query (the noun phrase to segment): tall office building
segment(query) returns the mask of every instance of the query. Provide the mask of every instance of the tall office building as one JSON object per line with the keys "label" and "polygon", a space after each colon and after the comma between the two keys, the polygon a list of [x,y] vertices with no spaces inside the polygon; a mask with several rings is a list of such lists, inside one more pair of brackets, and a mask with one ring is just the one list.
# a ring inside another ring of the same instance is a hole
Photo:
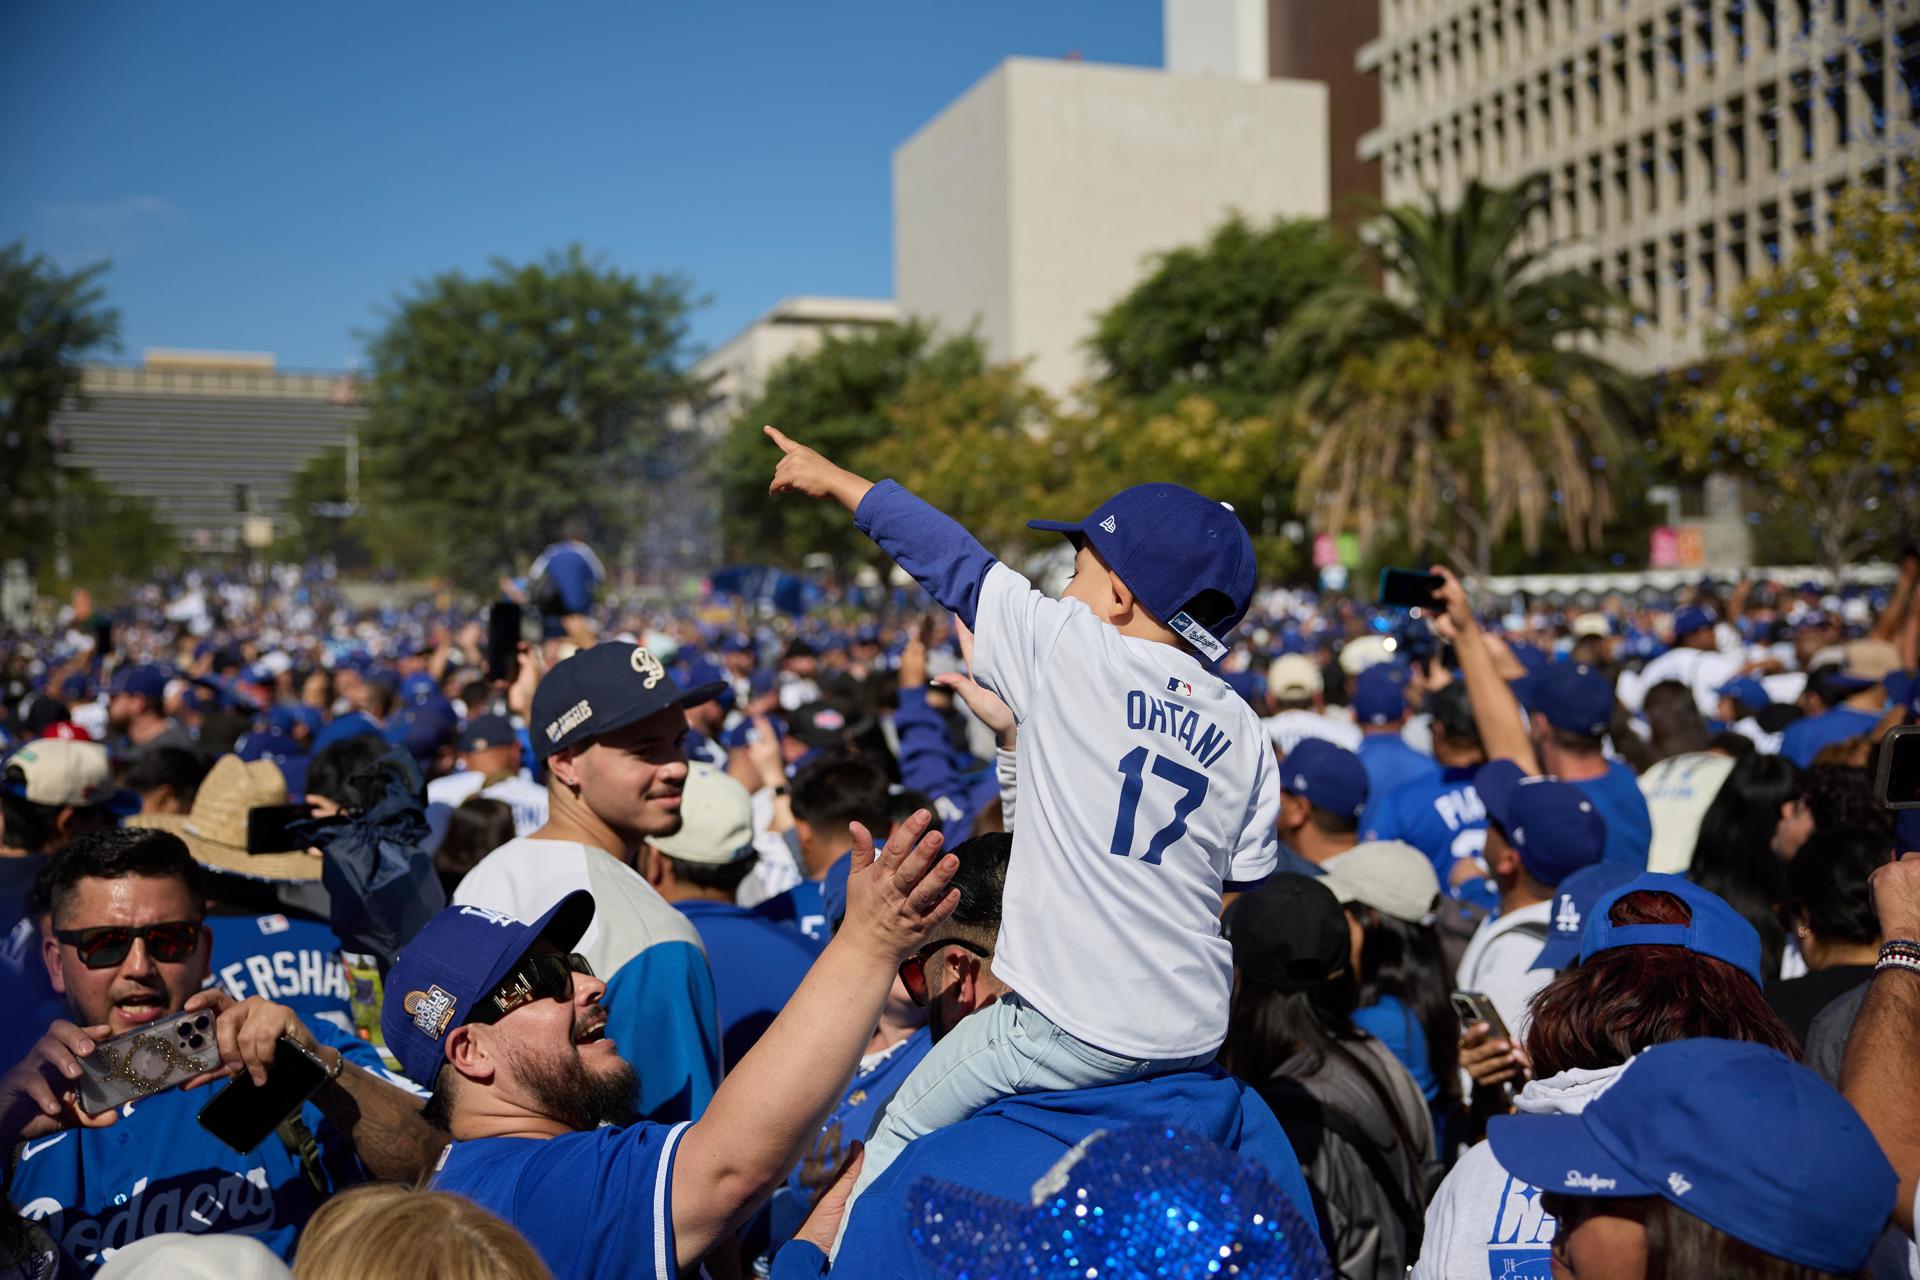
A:
{"label": "tall office building", "polygon": [[1362,66],[1377,73],[1383,123],[1363,141],[1362,154],[1382,161],[1384,198],[1391,203],[1420,201],[1432,190],[1451,203],[1472,177],[1504,185],[1536,171],[1548,176],[1552,200],[1537,233],[1560,245],[1558,261],[1596,270],[1627,294],[1644,314],[1643,342],[1618,354],[1633,367],[1655,369],[1698,358],[1706,322],[1742,282],[1826,234],[1833,200],[1850,185],[1884,186],[1897,178],[1898,159],[1920,146],[1920,0],[1379,0],[1380,36],[1362,52]]}

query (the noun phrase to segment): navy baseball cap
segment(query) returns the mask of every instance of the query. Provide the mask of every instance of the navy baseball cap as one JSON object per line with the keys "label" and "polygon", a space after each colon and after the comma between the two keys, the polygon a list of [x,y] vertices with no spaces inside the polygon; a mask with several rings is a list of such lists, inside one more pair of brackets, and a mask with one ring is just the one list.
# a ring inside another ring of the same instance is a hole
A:
{"label": "navy baseball cap", "polygon": [[457,741],[457,747],[461,752],[484,750],[518,743],[518,737],[510,720],[503,715],[489,713],[473,717],[461,732]]}
{"label": "navy baseball cap", "polygon": [[1556,888],[1548,938],[1531,969],[1564,970],[1579,961],[1586,923],[1598,898],[1637,877],[1637,870],[1624,864],[1601,862],[1583,868],[1567,876]]}
{"label": "navy baseball cap", "polygon": [[1537,674],[1514,681],[1514,693],[1529,710],[1543,715],[1552,726],[1567,732],[1596,737],[1604,734],[1612,718],[1614,695],[1611,683],[1603,673],[1586,663],[1556,663]]}
{"label": "navy baseball cap", "polygon": [[1697,606],[1690,606],[1681,609],[1675,613],[1673,620],[1673,637],[1677,641],[1696,631],[1714,628],[1715,618],[1711,611]]}
{"label": "navy baseball cap", "polygon": [[1406,669],[1392,663],[1375,664],[1362,672],[1355,681],[1352,708],[1356,720],[1362,724],[1383,725],[1401,718],[1407,711],[1405,691],[1409,676]]}
{"label": "navy baseball cap", "polygon": [[1511,760],[1495,760],[1480,768],[1473,782],[1491,821],[1498,824],[1528,872],[1543,884],[1556,887],[1571,874],[1602,859],[1606,840],[1605,822],[1588,796],[1578,787],[1555,778],[1526,776]]}
{"label": "navy baseball cap", "polygon": [[[1082,521],[1030,520],[1029,528],[1066,534],[1077,542],[1084,539],[1154,617],[1192,644],[1210,662],[1217,662],[1227,651],[1225,640],[1247,612],[1255,584],[1255,554],[1252,539],[1231,507],[1176,484],[1156,483],[1130,487],[1113,495]],[[1207,616],[1197,618],[1186,610],[1208,592],[1220,596],[1220,607],[1207,609]]]}
{"label": "navy baseball cap", "polygon": [[[753,723],[750,719],[741,719],[738,723],[722,731],[718,743],[727,750],[743,749],[753,743],[755,735]],[[767,719],[777,738],[786,737],[786,725],[783,718],[770,715]]]}
{"label": "navy baseball cap", "polygon": [[170,676],[167,670],[157,665],[144,664],[122,667],[115,671],[109,687],[110,696],[132,694],[146,697],[157,703],[163,699]]}
{"label": "navy baseball cap", "polygon": [[335,742],[362,736],[384,736],[380,724],[364,712],[351,711],[330,722],[316,734],[311,745],[315,753]]}
{"label": "navy baseball cap", "polygon": [[585,889],[572,891],[530,925],[496,910],[475,906],[450,906],[437,913],[399,953],[385,980],[381,1026],[387,1048],[397,1057],[406,1076],[430,1089],[443,1060],[445,1037],[452,1028],[467,1022],[480,1002],[490,996],[542,937],[563,953],[572,951],[594,917],[594,899]]}
{"label": "navy baseball cap", "polygon": [[1287,755],[1280,768],[1282,790],[1305,798],[1315,806],[1343,816],[1358,817],[1365,807],[1368,797],[1368,780],[1363,766],[1355,753],[1322,739],[1309,738],[1302,741]]}
{"label": "navy baseball cap", "polygon": [[1493,1153],[1503,1168],[1543,1190],[1564,1195],[1612,1198],[1657,1196],[1752,1248],[1822,1272],[1850,1274],[1862,1269],[1893,1208],[1898,1179],[1854,1107],[1815,1072],[1760,1044],[1697,1037],[1654,1046],[1631,1060],[1612,1083],[1578,1114],[1495,1116],[1487,1127]]}
{"label": "navy baseball cap", "polygon": [[715,683],[721,687],[711,700],[730,710],[735,705],[736,697],[735,691],[725,672],[713,663],[698,659],[684,667],[684,676],[688,686],[695,688]]}
{"label": "navy baseball cap", "polygon": [[458,731],[458,719],[451,705],[444,700],[435,699],[411,703],[395,714],[385,727],[384,736],[388,743],[404,747],[417,761],[430,762],[441,748],[453,742]]}
{"label": "navy baseball cap", "polygon": [[1257,706],[1266,697],[1267,685],[1264,676],[1256,671],[1248,669],[1223,674],[1221,678],[1233,691],[1251,706]]}
{"label": "navy baseball cap", "polygon": [[1772,700],[1761,681],[1751,676],[1741,676],[1722,685],[1715,690],[1718,696],[1730,698],[1741,707],[1749,711],[1763,710],[1773,704]]}
{"label": "navy baseball cap", "polygon": [[[1587,914],[1579,950],[1582,962],[1603,951],[1634,945],[1674,945],[1727,963],[1747,974],[1758,987],[1764,988],[1761,943],[1754,926],[1721,898],[1678,875],[1645,872],[1601,896]],[[1690,911],[1690,923],[1683,925],[1657,924],[1614,925],[1607,916],[1611,909],[1625,895],[1641,891],[1655,891],[1670,894],[1684,902]]]}
{"label": "navy baseball cap", "polygon": [[537,757],[543,762],[556,752],[576,746],[667,709],[698,704],[716,697],[725,684],[716,681],[682,691],[661,661],[648,650],[630,642],[613,641],[581,650],[549,669],[535,690],[532,709],[532,737]]}

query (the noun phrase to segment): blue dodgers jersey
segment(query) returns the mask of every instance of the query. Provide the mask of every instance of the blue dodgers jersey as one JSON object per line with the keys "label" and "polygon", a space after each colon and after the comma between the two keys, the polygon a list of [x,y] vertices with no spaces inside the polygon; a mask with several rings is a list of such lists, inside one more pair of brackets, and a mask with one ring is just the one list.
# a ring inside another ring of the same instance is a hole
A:
{"label": "blue dodgers jersey", "polygon": [[[201,1128],[196,1114],[225,1086],[217,1083],[192,1092],[166,1091],[124,1106],[115,1125],[99,1130],[73,1130],[20,1144],[11,1189],[12,1202],[26,1218],[39,1221],[72,1264],[89,1273],[134,1240],[161,1232],[238,1233],[254,1236],[281,1258],[291,1261],[299,1231],[323,1201],[298,1159],[277,1136],[270,1136],[250,1153],[240,1155]],[[320,1145],[320,1166],[332,1191],[366,1180],[350,1143],[308,1102],[301,1115]],[[308,1024],[316,1039],[339,1050],[357,1065],[384,1074],[373,1048],[324,1024]]]}
{"label": "blue dodgers jersey", "polygon": [[1642,870],[1647,866],[1652,837],[1652,825],[1650,813],[1633,771],[1620,761],[1610,761],[1607,773],[1601,777],[1573,782],[1592,800],[1606,826],[1607,837],[1602,860]]}
{"label": "blue dodgers jersey", "polygon": [[828,940],[829,931],[824,902],[823,881],[806,879],[784,892],[757,905],[751,909],[764,918],[794,929],[823,947]]}
{"label": "blue dodgers jersey", "polygon": [[687,1124],[668,1126],[641,1123],[572,1133],[549,1139],[503,1137],[454,1142],[445,1149],[430,1188],[458,1193],[493,1212],[526,1237],[557,1280],[617,1280],[646,1276],[675,1280],[678,1270],[671,1204],[673,1159]]}
{"label": "blue dodgers jersey", "polygon": [[805,977],[821,948],[801,934],[731,902],[684,900],[675,904],[692,922],[700,934],[711,973],[720,1028],[723,1065],[730,1066],[739,1062],[783,1009]]}
{"label": "blue dodgers jersey", "polygon": [[1398,733],[1384,734],[1377,733],[1364,736],[1357,753],[1368,780],[1368,802],[1362,817],[1362,827],[1369,825],[1373,813],[1395,792],[1404,787],[1431,781],[1439,777],[1441,770],[1431,757],[1411,747]]}
{"label": "blue dodgers jersey", "polygon": [[1789,724],[1782,732],[1779,753],[1803,768],[1810,767],[1818,750],[1832,743],[1869,733],[1878,723],[1879,717],[1841,705],[1817,716],[1807,717]]}
{"label": "blue dodgers jersey", "polygon": [[640,1087],[637,1112],[649,1122],[668,1123],[699,1118],[712,1097],[721,1075],[719,1024],[713,980],[705,956],[693,942],[659,941],[638,953],[609,977],[601,1005],[607,1012],[606,1035],[636,1071]]}
{"label": "blue dodgers jersey", "polygon": [[328,923],[279,914],[257,916],[215,916],[208,919],[213,934],[211,967],[214,981],[238,1001],[257,995],[292,1009],[308,1026],[323,1022],[350,1034],[354,1026],[348,974],[341,956],[341,944]]}
{"label": "blue dodgers jersey", "polygon": [[1434,779],[1402,787],[1383,799],[1377,810],[1370,809],[1371,820],[1364,825],[1363,835],[1366,840],[1399,840],[1414,846],[1429,858],[1444,887],[1455,860],[1483,856],[1487,823],[1486,809],[1473,784],[1474,768],[1449,768]]}

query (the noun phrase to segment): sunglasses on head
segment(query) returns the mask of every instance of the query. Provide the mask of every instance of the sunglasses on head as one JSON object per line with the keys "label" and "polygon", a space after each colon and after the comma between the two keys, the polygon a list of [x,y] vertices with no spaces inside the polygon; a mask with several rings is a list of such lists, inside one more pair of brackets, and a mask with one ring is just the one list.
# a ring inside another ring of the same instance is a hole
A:
{"label": "sunglasses on head", "polygon": [[179,963],[192,955],[201,937],[203,925],[193,921],[160,922],[142,927],[114,926],[54,930],[54,936],[61,942],[74,947],[82,963],[91,970],[115,967],[125,961],[136,939],[144,941],[148,956],[156,962]]}
{"label": "sunglasses on head", "polygon": [[915,1006],[926,1007],[929,999],[929,987],[925,966],[928,960],[949,946],[957,946],[980,958],[990,958],[991,952],[987,949],[962,938],[946,938],[929,943],[899,965],[899,976]]}
{"label": "sunglasses on head", "polygon": [[545,999],[572,1001],[574,973],[594,976],[589,962],[579,952],[563,956],[550,953],[537,953],[526,956],[516,968],[508,974],[492,996],[479,1002],[468,1021],[479,1023],[494,1023],[521,1006]]}

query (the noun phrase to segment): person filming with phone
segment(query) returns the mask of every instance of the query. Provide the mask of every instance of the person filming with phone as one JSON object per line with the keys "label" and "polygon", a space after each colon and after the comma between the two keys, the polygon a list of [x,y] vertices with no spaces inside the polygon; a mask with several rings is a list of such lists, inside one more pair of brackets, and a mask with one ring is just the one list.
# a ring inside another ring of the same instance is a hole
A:
{"label": "person filming with phone", "polygon": [[301,1226],[332,1191],[369,1178],[412,1180],[428,1169],[445,1140],[420,1118],[418,1097],[388,1081],[371,1046],[320,1021],[309,1026],[289,1008],[258,997],[239,1002],[208,986],[213,938],[195,862],[182,840],[165,831],[133,829],[97,832],[74,842],[41,876],[42,952],[47,974],[70,1008],[0,1080],[0,1139],[12,1152],[11,1201],[22,1217],[39,1222],[71,1267],[89,1273],[134,1240],[165,1231],[247,1233],[288,1259]]}

